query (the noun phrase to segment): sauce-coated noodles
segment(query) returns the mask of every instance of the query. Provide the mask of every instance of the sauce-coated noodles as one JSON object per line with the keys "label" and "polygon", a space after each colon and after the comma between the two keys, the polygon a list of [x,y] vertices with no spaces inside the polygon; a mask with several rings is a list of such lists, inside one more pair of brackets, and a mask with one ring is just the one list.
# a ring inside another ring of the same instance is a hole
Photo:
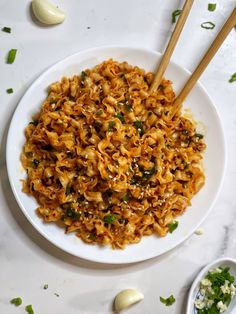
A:
{"label": "sauce-coated noodles", "polygon": [[191,199],[203,186],[205,179],[201,165],[202,153],[205,147],[201,134],[197,134],[194,122],[186,118],[179,111],[171,122],[166,118],[172,106],[175,95],[170,81],[164,79],[158,90],[151,95],[147,93],[154,75],[124,62],[120,63],[112,60],[108,60],[93,68],[82,72],[80,76],[66,77],[50,86],[48,96],[44,102],[40,111],[26,129],[26,140],[21,157],[22,163],[27,172],[27,177],[23,184],[23,191],[34,196],[39,204],[38,212],[46,222],[63,222],[67,232],[74,231],[84,241],[90,243],[109,244],[114,248],[124,248],[127,244],[139,242],[142,236],[155,233],[163,237],[169,230],[169,224],[189,206]]}

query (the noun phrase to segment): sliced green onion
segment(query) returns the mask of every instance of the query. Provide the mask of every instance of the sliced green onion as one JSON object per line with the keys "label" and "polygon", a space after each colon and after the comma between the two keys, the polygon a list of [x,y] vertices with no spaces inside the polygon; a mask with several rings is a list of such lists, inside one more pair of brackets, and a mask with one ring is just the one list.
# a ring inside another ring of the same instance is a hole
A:
{"label": "sliced green onion", "polygon": [[111,132],[113,131],[113,127],[115,126],[115,122],[114,121],[110,121],[108,127],[108,131]]}
{"label": "sliced green onion", "polygon": [[214,29],[215,28],[215,24],[209,21],[207,22],[205,22],[201,24],[201,27],[205,29]]}
{"label": "sliced green onion", "polygon": [[217,4],[215,3],[209,3],[208,6],[208,10],[212,12],[215,11],[216,7]]}
{"label": "sliced green onion", "polygon": [[195,136],[200,139],[203,139],[204,137],[202,134],[198,133],[196,133]]}
{"label": "sliced green onion", "polygon": [[172,233],[173,233],[173,231],[177,229],[179,223],[177,222],[179,221],[174,221],[168,224],[169,232]]}
{"label": "sliced green onion", "polygon": [[104,223],[109,224],[111,224],[116,221],[116,218],[114,214],[108,214],[104,216],[103,219]]}
{"label": "sliced green onion", "polygon": [[97,116],[99,116],[103,114],[103,110],[101,109],[99,109],[96,113]]}
{"label": "sliced green onion", "polygon": [[181,14],[182,10],[176,10],[172,12],[172,22],[173,24],[176,23],[177,17]]}
{"label": "sliced green onion", "polygon": [[139,132],[140,136],[143,136],[144,135],[144,131],[143,124],[141,121],[138,120],[134,122],[134,125],[138,132]]}
{"label": "sliced green onion", "polygon": [[8,54],[7,62],[8,64],[12,64],[15,60],[17,51],[17,49],[11,49]]}
{"label": "sliced green onion", "polygon": [[171,296],[165,299],[166,298],[160,297],[160,301],[167,306],[171,306],[176,301],[173,295],[171,295]]}
{"label": "sliced green onion", "polygon": [[10,303],[15,305],[16,306],[20,306],[22,303],[22,299],[19,297],[15,298],[13,298],[10,302]]}
{"label": "sliced green onion", "polygon": [[232,83],[236,81],[236,73],[234,73],[229,80],[230,83]]}
{"label": "sliced green onion", "polygon": [[29,314],[34,314],[34,309],[33,311],[32,305],[27,305],[25,308],[26,312]]}
{"label": "sliced green onion", "polygon": [[74,209],[69,207],[68,209],[67,207],[66,215],[67,217],[77,220],[79,220],[81,216],[81,213],[80,212],[76,212]]}
{"label": "sliced green onion", "polygon": [[9,27],[4,27],[3,26],[2,31],[7,33],[11,33],[11,28]]}
{"label": "sliced green onion", "polygon": [[132,112],[133,110],[131,105],[129,104],[125,104],[125,110],[128,112]]}
{"label": "sliced green onion", "polygon": [[5,91],[9,94],[12,94],[13,93],[13,89],[11,88],[10,88]]}
{"label": "sliced green onion", "polygon": [[44,290],[48,289],[48,284],[45,284],[43,287]]}
{"label": "sliced green onion", "polygon": [[65,195],[67,196],[72,193],[71,188],[68,184],[66,188]]}
{"label": "sliced green onion", "polygon": [[113,116],[117,118],[123,123],[125,123],[125,119],[123,114],[120,112],[117,113]]}
{"label": "sliced green onion", "polygon": [[129,200],[129,195],[127,194],[123,196],[122,199],[124,202],[128,202]]}

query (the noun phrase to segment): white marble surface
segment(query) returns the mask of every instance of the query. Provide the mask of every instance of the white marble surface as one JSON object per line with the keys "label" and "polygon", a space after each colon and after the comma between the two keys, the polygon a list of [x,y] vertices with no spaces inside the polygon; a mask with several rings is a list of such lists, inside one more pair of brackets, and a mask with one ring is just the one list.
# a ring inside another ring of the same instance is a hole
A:
{"label": "white marble surface", "polygon": [[[36,314],[44,313],[75,314],[112,313],[112,301],[117,292],[128,287],[136,288],[144,293],[145,299],[139,304],[129,309],[126,313],[135,314],[163,314],[167,313],[184,314],[187,292],[196,273],[206,264],[216,258],[224,256],[236,258],[236,201],[235,197],[236,183],[236,83],[229,84],[228,79],[236,70],[236,30],[232,32],[202,77],[201,80],[221,115],[226,137],[228,156],[225,180],[218,199],[211,213],[203,224],[204,233],[200,237],[194,234],[180,246],[167,254],[139,264],[115,266],[98,264],[76,258],[57,249],[38,234],[22,214],[14,198],[9,185],[5,163],[5,147],[8,128],[10,120],[20,98],[32,81],[50,65],[70,54],[89,47],[104,45],[123,45],[150,48],[163,51],[171,30],[170,15],[183,1],[175,0],[112,0],[72,0],[68,1],[54,0],[57,4],[66,11],[67,19],[62,25],[51,27],[43,27],[34,23],[29,11],[30,1],[24,0],[0,0],[0,27],[7,26],[12,27],[12,34],[0,33],[0,139],[1,143],[0,168],[0,314],[25,313],[24,307],[16,308],[8,303],[14,296],[21,296],[25,304],[33,304]],[[212,13],[207,10],[207,0],[195,0],[191,14],[172,60],[192,71],[236,3],[235,0],[217,0],[217,11]],[[165,307],[159,300],[159,296],[166,297],[173,293],[177,301],[172,307]],[[7,52],[13,48],[18,48],[16,61],[12,66],[5,63]],[[216,22],[216,29],[209,31],[200,28],[201,23],[209,20]],[[9,95],[4,91],[12,86],[14,94]],[[45,282],[50,286],[47,290],[42,289]],[[58,293],[59,297],[53,294]]]}

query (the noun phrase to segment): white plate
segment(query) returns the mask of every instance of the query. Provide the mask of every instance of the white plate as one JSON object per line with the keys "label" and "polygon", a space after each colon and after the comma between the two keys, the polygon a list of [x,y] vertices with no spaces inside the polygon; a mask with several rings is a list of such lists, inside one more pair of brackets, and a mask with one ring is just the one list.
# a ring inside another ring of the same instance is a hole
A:
{"label": "white plate", "polygon": [[[25,177],[20,161],[20,154],[25,141],[24,130],[31,120],[32,115],[38,111],[42,102],[47,96],[46,90],[49,85],[63,76],[71,76],[96,65],[107,59],[112,58],[119,61],[126,61],[132,65],[136,65],[147,70],[154,70],[160,57],[159,53],[142,49],[119,47],[103,47],[80,52],[69,57],[52,66],[37,79],[26,92],[16,109],[10,125],[7,142],[7,166],[10,183],[17,201],[22,211],[35,228],[48,240],[60,248],[76,256],[94,261],[115,264],[136,262],[152,258],[170,250],[184,241],[202,222],[206,217],[212,207],[221,186],[225,165],[225,146],[221,123],[216,110],[205,90],[200,84],[196,85],[184,105],[185,108],[189,108],[195,120],[201,122],[201,129],[203,125],[207,147],[204,157],[204,166],[206,177],[205,187],[192,199],[192,206],[187,209],[186,213],[179,218],[179,226],[174,233],[162,238],[155,236],[144,237],[140,243],[131,245],[124,250],[113,250],[108,247],[103,248],[93,245],[86,244],[73,234],[64,235],[64,230],[52,223],[47,225],[37,216],[35,211],[37,204],[35,200],[22,192],[22,185],[20,180]],[[189,76],[189,72],[172,63],[168,67],[165,77],[174,82],[174,88],[177,92]]]}

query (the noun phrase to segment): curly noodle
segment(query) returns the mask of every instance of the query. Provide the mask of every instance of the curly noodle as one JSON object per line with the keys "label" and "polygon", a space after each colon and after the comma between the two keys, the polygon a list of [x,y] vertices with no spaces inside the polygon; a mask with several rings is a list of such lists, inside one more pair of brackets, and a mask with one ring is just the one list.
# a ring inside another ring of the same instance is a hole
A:
{"label": "curly noodle", "polygon": [[22,164],[27,172],[27,177],[23,184],[23,192],[34,196],[39,204],[38,212],[46,222],[63,222],[67,232],[75,231],[78,237],[88,243],[110,244],[114,248],[124,248],[127,244],[139,242],[144,235],[156,234],[163,236],[167,234],[170,225],[178,215],[183,213],[193,197],[204,184],[205,178],[201,165],[202,153],[205,148],[202,135],[197,133],[194,121],[186,118],[179,111],[172,121],[168,121],[167,116],[172,107],[175,94],[170,81],[164,80],[157,91],[149,95],[148,91],[153,79],[153,73],[147,73],[136,66],[131,66],[126,62],[120,63],[112,60],[108,60],[71,78],[63,77],[61,81],[52,84],[40,111],[29,124],[25,130],[26,140],[21,157]]}

